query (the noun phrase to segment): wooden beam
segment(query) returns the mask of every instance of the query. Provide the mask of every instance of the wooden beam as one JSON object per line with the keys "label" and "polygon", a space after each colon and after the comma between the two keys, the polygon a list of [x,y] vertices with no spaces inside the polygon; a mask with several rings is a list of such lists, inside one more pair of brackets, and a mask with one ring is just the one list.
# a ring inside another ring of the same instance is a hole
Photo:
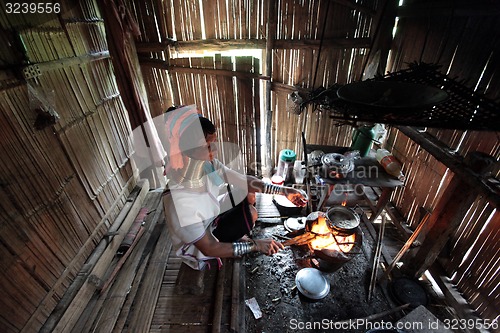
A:
{"label": "wooden beam", "polygon": [[170,46],[181,52],[185,52],[202,50],[207,51],[221,51],[239,49],[265,49],[266,45],[266,39],[207,39],[205,40],[177,41],[173,43],[137,43],[136,48],[138,53],[151,52],[158,52],[165,51]]}
{"label": "wooden beam", "polygon": [[376,14],[376,11],[371,8],[368,7],[357,3],[353,0],[329,0],[336,3],[358,11],[372,16]]}
{"label": "wooden beam", "polygon": [[[277,16],[278,18],[277,0],[269,0],[268,5],[267,30],[265,52],[265,74],[272,79],[273,50],[277,32]],[[265,131],[266,135],[265,140],[265,144],[266,154],[264,164],[265,168],[264,172],[264,176],[272,176],[273,158],[271,151],[273,146],[271,137],[272,127],[273,111],[271,107],[271,98],[272,94],[271,81],[269,80],[265,86],[265,95],[264,99],[265,113]]]}
{"label": "wooden beam", "polygon": [[456,156],[451,154],[441,142],[426,132],[420,132],[411,127],[397,126],[397,128],[451,170],[454,174],[452,179],[445,192],[441,197],[428,221],[424,234],[425,238],[413,257],[404,261],[403,269],[406,273],[415,277],[420,277],[435,261],[446,244],[451,234],[460,224],[464,216],[478,195],[485,197],[494,207],[498,208],[500,200],[497,189],[490,187],[480,176],[475,173],[460,159]]}
{"label": "wooden beam", "polygon": [[[437,263],[429,268],[429,272],[442,292],[446,300],[446,303],[450,305],[457,314],[460,319],[471,320],[471,322],[480,322],[481,320],[475,313],[471,306],[453,284],[451,280],[447,277],[442,267]],[[485,330],[475,329],[470,326],[468,332],[483,333]]]}
{"label": "wooden beam", "polygon": [[109,51],[101,51],[103,52],[92,53],[86,54],[81,56],[75,57],[64,58],[51,61],[38,63],[27,66],[22,69],[22,72],[25,79],[29,79],[40,75],[45,72],[67,67],[72,66],[79,65],[87,63],[98,60],[105,59],[110,57]]}
{"label": "wooden beam", "polygon": [[[239,49],[259,49],[263,50],[267,48],[267,39],[229,39],[225,40],[219,39],[210,39],[208,40],[178,41],[174,43],[137,43],[136,47],[137,53],[160,52],[166,51],[168,47],[173,47],[179,52],[202,51],[225,51]],[[323,48],[335,48],[339,49],[346,48],[368,48],[371,44],[371,38],[332,38],[323,40]],[[299,40],[275,40],[273,44],[273,49],[318,49],[321,41],[318,39],[301,39]]]}
{"label": "wooden beam", "polygon": [[441,162],[466,183],[468,184],[468,191],[476,190],[481,194],[497,209],[500,207],[500,190],[489,185],[483,178],[472,171],[460,158],[452,154],[448,151],[446,146],[427,132],[420,132],[413,127],[403,126],[396,126],[396,128],[415,142]]}
{"label": "wooden beam", "polygon": [[[334,48],[338,49],[351,48],[369,48],[372,42],[371,38],[333,38],[329,39],[324,39],[323,41],[322,48]],[[274,49],[319,49],[320,44],[322,40],[316,39],[303,39],[299,40],[276,40],[274,44]]]}
{"label": "wooden beam", "polygon": [[169,46],[177,46],[178,42],[174,40],[166,40],[168,41],[158,42],[136,42],[136,49],[138,53],[153,52],[158,52],[165,51],[167,50]]}
{"label": "wooden beam", "polygon": [[158,59],[140,59],[140,65],[143,66],[161,69],[166,70],[173,73],[180,73],[201,74],[212,75],[233,76],[243,78],[269,80],[269,77],[263,76],[259,74],[246,72],[234,71],[218,69],[197,68],[176,66],[174,65],[170,65],[165,61]]}
{"label": "wooden beam", "polygon": [[478,4],[474,3],[468,4],[458,4],[454,1],[450,1],[448,4],[440,2],[434,3],[430,2],[409,4],[398,7],[398,17],[428,17],[433,16],[448,17],[452,16],[457,17],[484,16],[496,16],[500,15],[500,8],[497,3],[492,2],[489,4]]}
{"label": "wooden beam", "polygon": [[419,278],[435,261],[448,241],[451,234],[458,228],[471,205],[478,196],[478,192],[473,189],[458,176],[455,174],[437,204],[427,221],[425,226],[420,233],[425,237],[421,245],[417,250],[413,257],[403,261],[403,265],[402,270],[407,274]]}

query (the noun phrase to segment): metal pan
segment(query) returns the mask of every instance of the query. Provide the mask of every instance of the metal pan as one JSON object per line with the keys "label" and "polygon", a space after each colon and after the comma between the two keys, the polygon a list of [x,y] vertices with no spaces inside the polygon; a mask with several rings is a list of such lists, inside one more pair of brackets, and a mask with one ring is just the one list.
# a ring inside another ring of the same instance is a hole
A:
{"label": "metal pan", "polygon": [[336,206],[329,209],[326,214],[328,220],[332,229],[333,229],[344,234],[353,234],[360,223],[360,219],[358,215],[354,211],[349,208],[342,206]]}

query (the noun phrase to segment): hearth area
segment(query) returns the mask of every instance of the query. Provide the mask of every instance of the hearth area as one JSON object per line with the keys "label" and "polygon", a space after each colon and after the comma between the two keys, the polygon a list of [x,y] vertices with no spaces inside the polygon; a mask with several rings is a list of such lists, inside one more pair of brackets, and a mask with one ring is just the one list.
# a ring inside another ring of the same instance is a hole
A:
{"label": "hearth area", "polygon": [[[369,302],[368,297],[373,255],[376,247],[376,240],[368,230],[369,216],[364,215],[364,210],[360,208],[355,210],[360,216],[360,223],[348,232],[335,229],[326,217],[327,212],[314,212],[292,223],[280,219],[264,218],[258,221],[252,236],[256,238],[272,237],[283,242],[286,248],[273,256],[250,254],[243,262],[246,277],[245,282],[245,300],[253,300],[262,314],[262,318],[257,319],[247,305],[245,312],[246,332],[252,333],[271,332],[338,332],[353,333],[365,332],[381,322],[395,322],[411,310],[403,311],[404,305],[397,303],[382,285],[376,284]],[[314,269],[318,271],[329,286],[326,295],[320,293],[324,291],[321,278],[313,283],[314,274],[308,277],[306,286],[318,293],[319,297],[315,297],[301,291],[298,276],[310,274],[297,274],[306,269]],[[341,330],[334,329],[340,325],[344,325]],[[303,224],[303,228],[297,227]]]}

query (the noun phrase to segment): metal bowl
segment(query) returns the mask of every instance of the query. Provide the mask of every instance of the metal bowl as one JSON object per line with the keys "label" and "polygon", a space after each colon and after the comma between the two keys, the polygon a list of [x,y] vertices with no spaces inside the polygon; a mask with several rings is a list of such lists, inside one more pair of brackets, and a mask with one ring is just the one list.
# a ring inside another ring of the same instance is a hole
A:
{"label": "metal bowl", "polygon": [[292,232],[302,230],[305,228],[305,223],[306,219],[303,217],[290,217],[284,221],[284,227],[290,232]]}
{"label": "metal bowl", "polygon": [[322,176],[329,178],[342,178],[346,176],[350,172],[354,170],[354,164],[352,159],[345,156],[341,154],[335,153],[330,153],[322,156],[322,166],[324,175]]}
{"label": "metal bowl", "polygon": [[318,300],[323,298],[327,296],[330,290],[330,285],[328,281],[318,269],[314,268],[302,268],[296,275],[295,281],[297,288],[300,292],[304,296],[311,299]]}
{"label": "metal bowl", "polygon": [[303,207],[300,207],[295,205],[284,196],[282,195],[274,195],[272,201],[277,208],[279,213],[283,217],[298,216],[302,215],[302,213]]}
{"label": "metal bowl", "polygon": [[321,211],[315,211],[307,215],[305,223],[305,231],[310,232],[312,232],[312,229],[314,225],[320,217],[324,217],[325,218],[328,229],[328,235],[331,231],[331,226],[325,213]]}

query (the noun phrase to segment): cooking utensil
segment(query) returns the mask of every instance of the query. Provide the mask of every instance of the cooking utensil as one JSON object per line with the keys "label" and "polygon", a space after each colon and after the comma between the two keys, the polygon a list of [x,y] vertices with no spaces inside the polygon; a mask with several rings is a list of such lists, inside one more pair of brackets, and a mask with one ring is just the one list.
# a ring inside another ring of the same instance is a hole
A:
{"label": "cooking utensil", "polygon": [[447,100],[449,96],[445,91],[435,87],[419,84],[407,82],[387,81],[371,81],[366,81],[350,83],[338,89],[337,94],[340,99],[363,107],[368,107],[375,111],[383,112],[387,110],[402,112],[423,109],[439,104]]}
{"label": "cooking utensil", "polygon": [[295,281],[297,288],[301,294],[309,298],[314,300],[318,300],[323,298],[327,296],[330,290],[330,284],[324,276],[318,269],[312,268],[302,268],[296,275]]}
{"label": "cooking utensil", "polygon": [[295,205],[284,196],[282,195],[274,195],[272,201],[274,203],[278,210],[281,216],[291,216],[289,217],[302,215],[302,211],[303,207],[300,207]]}
{"label": "cooking utensil", "polygon": [[421,305],[426,306],[428,302],[428,298],[427,293],[425,289],[421,284],[421,283],[413,279],[404,276],[397,278],[391,282],[389,290],[390,290],[390,293],[399,304],[405,304],[409,303],[411,308],[415,308]]}
{"label": "cooking utensil", "polygon": [[[326,215],[324,212],[320,211],[314,211],[316,212],[311,212],[306,218],[306,224],[305,229],[307,232],[311,232],[315,234],[318,234],[318,232],[312,230],[315,223],[318,223],[318,219],[321,217],[325,218],[326,221]],[[328,223],[327,221],[327,224],[328,230],[323,230],[329,232],[325,233],[323,232],[319,234],[325,234],[330,233],[330,227]]]}
{"label": "cooking utensil", "polygon": [[322,160],[322,166],[323,176],[329,178],[343,178],[350,172],[354,170],[354,163],[352,159],[345,156],[341,154],[335,153],[324,154],[321,160]]}
{"label": "cooking utensil", "polygon": [[349,208],[342,206],[335,206],[327,210],[326,215],[332,229],[336,231],[341,234],[346,235],[352,234],[359,225],[360,221],[359,215]]}

